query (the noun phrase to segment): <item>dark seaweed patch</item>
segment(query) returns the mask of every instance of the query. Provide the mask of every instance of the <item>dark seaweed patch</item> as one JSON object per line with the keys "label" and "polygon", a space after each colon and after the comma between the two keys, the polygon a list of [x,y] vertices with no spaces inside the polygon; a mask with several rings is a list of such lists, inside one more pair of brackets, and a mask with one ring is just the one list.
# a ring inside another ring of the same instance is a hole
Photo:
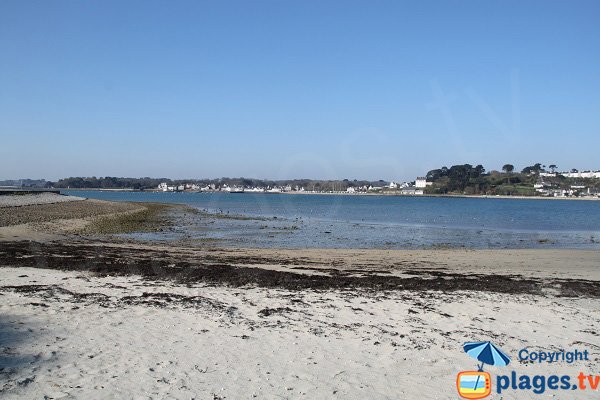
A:
{"label": "dark seaweed patch", "polygon": [[516,275],[463,274],[434,270],[411,270],[401,271],[415,276],[383,276],[379,270],[372,274],[367,268],[359,275],[349,275],[328,265],[322,270],[327,275],[315,275],[253,267],[239,266],[247,263],[269,265],[282,265],[288,262],[265,257],[240,257],[234,253],[216,256],[211,251],[186,253],[184,248],[159,249],[114,246],[103,243],[78,242],[62,243],[1,242],[0,247],[0,266],[47,268],[51,269],[93,272],[102,275],[138,275],[148,279],[163,280],[172,280],[183,283],[200,282],[238,287],[247,285],[292,290],[314,289],[319,290],[337,289],[342,290],[362,289],[367,290],[400,290],[452,292],[461,290],[521,294],[543,294],[546,288],[558,289],[561,296],[581,296],[600,297],[600,286],[597,282],[584,280],[544,279],[527,278]]}

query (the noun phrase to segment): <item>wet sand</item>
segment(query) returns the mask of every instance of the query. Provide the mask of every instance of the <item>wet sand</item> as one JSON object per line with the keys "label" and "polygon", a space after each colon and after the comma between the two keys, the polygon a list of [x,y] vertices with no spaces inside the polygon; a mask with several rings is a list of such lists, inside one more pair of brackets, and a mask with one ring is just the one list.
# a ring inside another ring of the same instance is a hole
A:
{"label": "wet sand", "polygon": [[[317,251],[240,249],[232,250],[175,246],[159,246],[143,244],[128,244],[79,240],[78,241],[41,243],[24,241],[3,242],[0,251],[0,265],[89,272],[100,275],[131,275],[183,284],[202,282],[233,287],[251,286],[292,290],[318,289],[323,290],[401,290],[454,292],[464,290],[502,293],[567,296],[600,297],[600,270],[598,266],[598,251],[539,250],[490,250],[485,252],[452,250],[387,251],[371,250],[359,257],[358,251],[336,250]],[[527,264],[521,270],[519,264]]]}
{"label": "wet sand", "polygon": [[[61,220],[69,220],[69,223],[76,227],[80,219],[88,218],[140,209],[141,205],[130,203],[118,203],[91,199],[79,200],[79,198],[75,201],[64,201],[48,204],[25,204],[20,206],[6,207],[0,208],[0,228],[2,227],[26,224],[33,224]],[[10,196],[4,195],[3,198],[12,197],[18,198],[22,196]],[[59,196],[67,198],[71,196]]]}
{"label": "wet sand", "polygon": [[51,204],[86,200],[82,197],[61,195],[57,193],[49,192],[41,192],[37,193],[33,192],[26,192],[15,194],[10,194],[0,190],[0,208],[11,207],[18,207],[32,205]]}

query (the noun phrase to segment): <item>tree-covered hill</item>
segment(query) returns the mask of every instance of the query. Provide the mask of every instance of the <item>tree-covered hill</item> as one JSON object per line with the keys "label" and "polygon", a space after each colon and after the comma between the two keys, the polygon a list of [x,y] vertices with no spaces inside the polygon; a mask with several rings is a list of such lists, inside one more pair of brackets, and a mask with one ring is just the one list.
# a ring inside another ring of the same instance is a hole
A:
{"label": "tree-covered hill", "polygon": [[[569,189],[573,186],[584,186],[600,190],[600,179],[585,179],[567,178],[559,174],[555,176],[541,176],[546,170],[544,165],[537,163],[526,167],[520,172],[514,172],[514,166],[506,163],[502,168],[503,172],[493,171],[486,173],[482,165],[472,166],[471,164],[455,165],[449,168],[445,167],[429,171],[426,176],[428,181],[433,183],[425,189],[425,194],[450,194],[473,195],[512,195],[531,196],[540,195],[533,186],[537,183],[542,183],[550,187],[558,189]],[[549,166],[552,171],[557,168],[554,164]]]}

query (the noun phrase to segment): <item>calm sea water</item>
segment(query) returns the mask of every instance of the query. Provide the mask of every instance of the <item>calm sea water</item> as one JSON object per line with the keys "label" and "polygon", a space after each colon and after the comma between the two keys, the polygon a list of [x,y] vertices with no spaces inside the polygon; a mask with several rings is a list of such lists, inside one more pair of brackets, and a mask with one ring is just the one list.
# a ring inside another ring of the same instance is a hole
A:
{"label": "calm sea water", "polygon": [[64,193],[92,198],[117,201],[159,202],[186,204],[201,209],[228,215],[243,215],[259,219],[217,219],[207,226],[205,217],[193,217],[199,220],[186,220],[169,232],[147,235],[145,239],[221,240],[223,245],[300,248],[305,247],[352,248],[417,248],[441,246],[479,248],[600,248],[600,201],[572,201],[513,199],[449,198],[384,196],[251,194],[209,193],[161,193],[139,192],[85,191],[68,190]]}

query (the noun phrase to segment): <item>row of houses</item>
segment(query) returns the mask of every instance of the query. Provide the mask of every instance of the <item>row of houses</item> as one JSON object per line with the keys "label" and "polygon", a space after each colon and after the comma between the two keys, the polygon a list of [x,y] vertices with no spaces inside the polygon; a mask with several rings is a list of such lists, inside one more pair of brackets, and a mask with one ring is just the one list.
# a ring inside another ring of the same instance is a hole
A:
{"label": "row of houses", "polygon": [[[206,192],[219,192],[239,193],[243,192],[248,193],[274,193],[297,192],[305,192],[306,188],[297,186],[293,187],[289,185],[284,186],[262,187],[246,187],[230,186],[226,184],[222,186],[217,186],[214,184],[203,186],[193,183],[189,183],[178,185],[170,185],[165,182],[158,184],[157,190],[164,192],[181,192],[185,191]],[[368,185],[352,187],[354,186],[346,187],[345,191],[335,191],[335,193],[348,193],[348,194],[392,192],[407,195],[423,195],[426,187],[433,183],[427,181],[425,177],[417,177],[414,183],[405,182],[399,183],[392,181],[388,184],[384,186],[376,186]],[[324,192],[312,190],[311,192]]]}
{"label": "row of houses", "polygon": [[157,189],[164,192],[173,192],[177,191],[194,190],[199,190],[200,188],[198,185],[194,184],[186,184],[182,185],[170,186],[165,182],[163,182],[158,185]]}
{"label": "row of houses", "polygon": [[536,184],[534,184],[534,189],[539,193],[546,196],[555,197],[571,197],[575,196],[580,197],[596,197],[600,196],[597,190],[582,183],[578,183],[567,188],[563,187],[562,188],[557,185],[544,181],[544,178],[556,177],[560,175],[567,178],[582,179],[600,179],[600,171],[578,171],[574,169],[569,172],[542,172],[539,174],[540,178]]}
{"label": "row of houses", "polygon": [[256,193],[279,193],[295,191],[300,192],[306,191],[303,187],[296,186],[294,188],[289,185],[278,187],[280,186],[254,187],[231,186],[226,184],[222,186],[217,186],[214,184],[203,186],[188,183],[180,185],[172,186],[165,182],[163,182],[158,185],[157,190],[164,192],[181,192],[185,191],[202,192],[219,192],[239,193],[243,192]]}
{"label": "row of houses", "polygon": [[600,171],[573,171],[569,172],[541,172],[540,175],[542,177],[555,177],[559,175],[569,178],[597,179],[600,179]]}
{"label": "row of houses", "polygon": [[350,187],[346,188],[346,193],[354,194],[355,193],[395,193],[405,195],[424,195],[424,188],[432,184],[431,182],[427,182],[425,177],[418,177],[414,184],[406,182],[401,183],[391,182],[385,186],[372,186]]}
{"label": "row of houses", "polygon": [[575,196],[580,197],[596,197],[600,196],[600,192],[596,190],[581,184],[572,185],[568,188],[560,188],[553,184],[541,180],[534,184],[534,189],[539,193],[546,196],[553,197],[571,197]]}

